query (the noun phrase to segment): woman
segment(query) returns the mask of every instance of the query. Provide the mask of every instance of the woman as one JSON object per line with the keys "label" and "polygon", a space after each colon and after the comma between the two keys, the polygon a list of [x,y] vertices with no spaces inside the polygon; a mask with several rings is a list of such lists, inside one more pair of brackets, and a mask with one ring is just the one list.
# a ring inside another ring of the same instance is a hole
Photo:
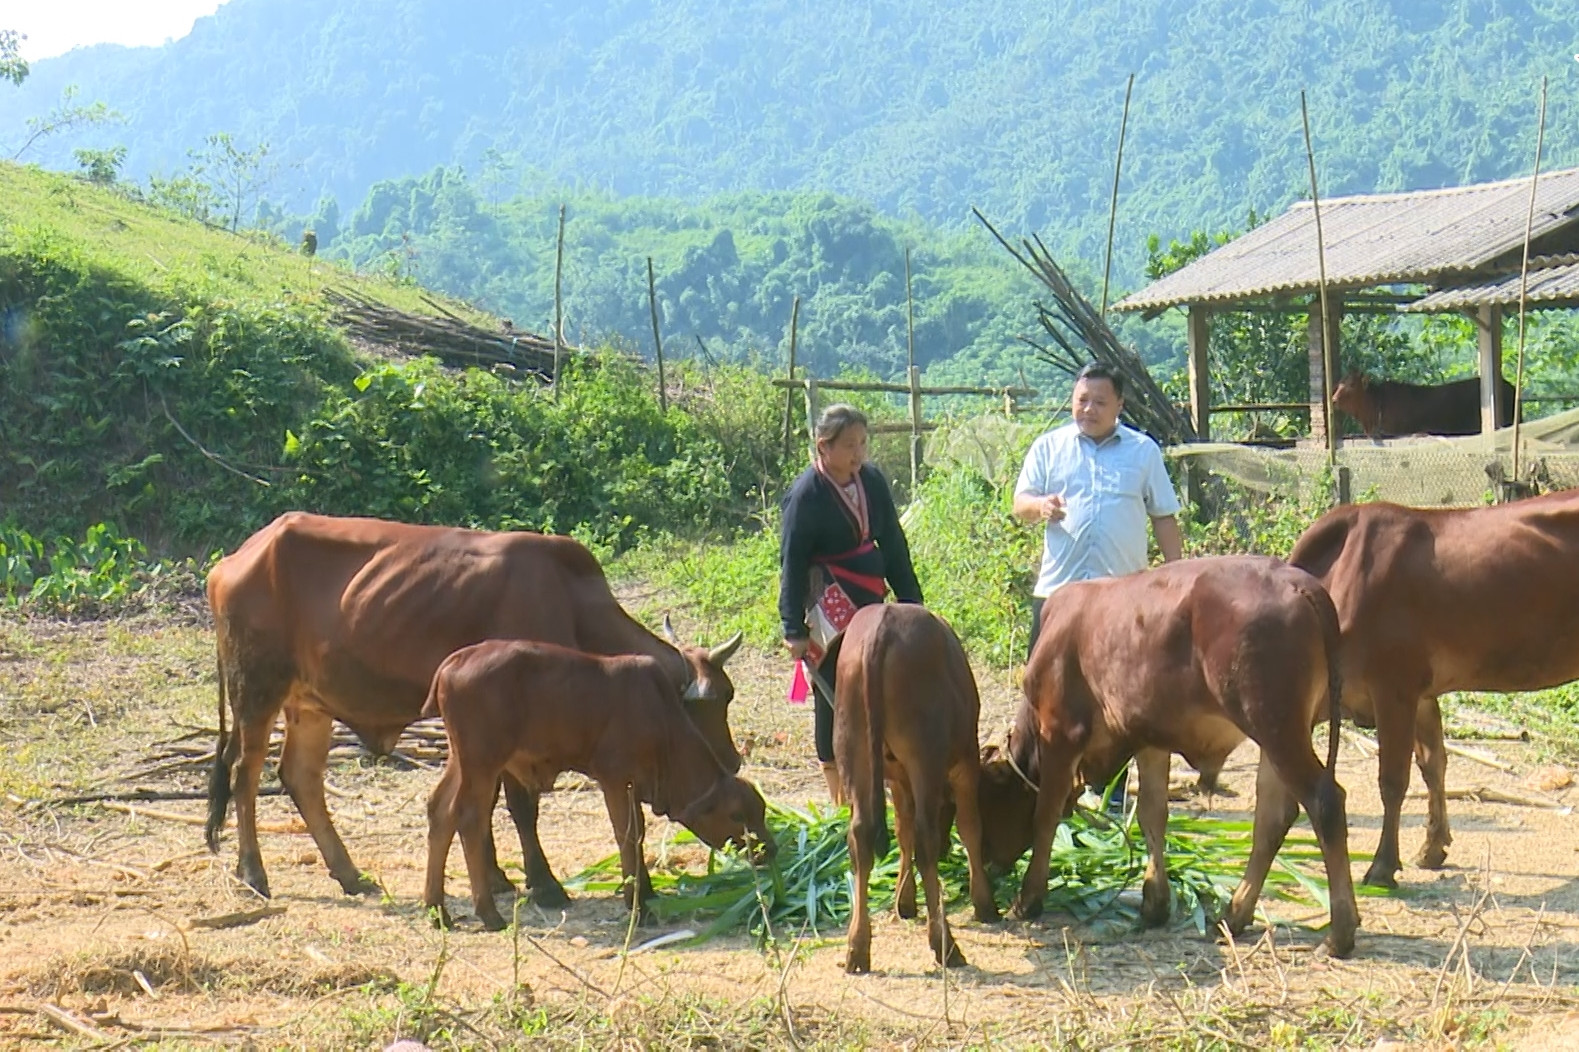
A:
{"label": "woman", "polygon": [[889,585],[900,602],[923,602],[908,547],[888,485],[878,469],[867,463],[868,431],[866,416],[850,405],[838,404],[826,407],[815,425],[815,463],[798,477],[782,501],[780,612],[785,646],[795,660],[804,662],[813,679],[816,751],[833,801],[841,805],[840,783],[833,760],[833,684],[839,637],[857,608],[883,601]]}

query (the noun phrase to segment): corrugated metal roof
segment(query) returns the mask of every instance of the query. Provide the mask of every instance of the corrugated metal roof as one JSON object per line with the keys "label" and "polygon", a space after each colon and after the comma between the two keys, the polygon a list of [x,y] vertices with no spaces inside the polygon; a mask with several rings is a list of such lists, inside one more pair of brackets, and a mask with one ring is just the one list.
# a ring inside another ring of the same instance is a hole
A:
{"label": "corrugated metal roof", "polygon": [[[1526,302],[1535,308],[1579,305],[1579,255],[1531,259],[1527,283]],[[1517,307],[1520,297],[1520,274],[1501,275],[1483,282],[1447,288],[1427,295],[1405,309],[1412,311],[1431,312],[1494,305]]]}
{"label": "corrugated metal roof", "polygon": [[[1473,271],[1523,244],[1531,181],[1527,178],[1436,190],[1323,199],[1321,211],[1328,286],[1350,288],[1399,283],[1435,283],[1448,275]],[[1153,310],[1189,303],[1224,303],[1285,292],[1314,291],[1318,285],[1318,256],[1311,204],[1304,200],[1276,219],[1253,230],[1119,302],[1114,309],[1122,311]],[[1540,175],[1532,235],[1534,239],[1579,219],[1579,167]]]}

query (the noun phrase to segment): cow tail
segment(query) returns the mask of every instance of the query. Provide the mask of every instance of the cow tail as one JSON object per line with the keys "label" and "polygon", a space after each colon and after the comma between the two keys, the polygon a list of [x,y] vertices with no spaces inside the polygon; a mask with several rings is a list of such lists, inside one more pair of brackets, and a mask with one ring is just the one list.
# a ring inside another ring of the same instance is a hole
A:
{"label": "cow tail", "polygon": [[419,719],[426,719],[441,715],[441,710],[439,701],[441,674],[435,673],[423,707],[419,715]]}
{"label": "cow tail", "polygon": [[1326,652],[1329,711],[1329,732],[1328,751],[1325,768],[1327,781],[1335,784],[1340,730],[1342,689],[1341,628],[1335,605],[1324,588],[1306,593],[1316,611],[1322,630],[1324,648]]}
{"label": "cow tail", "polygon": [[205,829],[206,844],[211,852],[217,852],[219,836],[225,821],[232,793],[231,775],[235,758],[233,746],[236,741],[227,735],[226,718],[228,704],[226,665],[221,648],[217,648],[217,664],[218,734],[208,788],[208,814]]}
{"label": "cow tail", "polygon": [[[873,660],[865,663],[867,672],[864,685],[865,719],[867,732],[869,775],[865,783],[856,790],[863,794],[863,802],[872,823],[874,858],[881,859],[887,855],[891,847],[887,817],[884,771],[885,761],[884,735],[885,729],[883,717],[886,701],[883,683],[883,671],[887,658],[887,646],[874,646]],[[877,625],[877,643],[884,643],[886,620]]]}

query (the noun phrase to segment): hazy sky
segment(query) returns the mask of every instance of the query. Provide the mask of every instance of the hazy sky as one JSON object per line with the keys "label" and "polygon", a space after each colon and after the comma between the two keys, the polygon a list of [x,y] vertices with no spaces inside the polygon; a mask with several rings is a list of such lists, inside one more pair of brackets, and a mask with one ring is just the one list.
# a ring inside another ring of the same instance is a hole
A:
{"label": "hazy sky", "polygon": [[186,36],[196,18],[214,13],[223,0],[45,0],[0,0],[0,28],[15,29],[28,37],[21,42],[21,56],[30,61],[56,56],[76,47],[100,43],[132,45],[160,45],[167,39]]}

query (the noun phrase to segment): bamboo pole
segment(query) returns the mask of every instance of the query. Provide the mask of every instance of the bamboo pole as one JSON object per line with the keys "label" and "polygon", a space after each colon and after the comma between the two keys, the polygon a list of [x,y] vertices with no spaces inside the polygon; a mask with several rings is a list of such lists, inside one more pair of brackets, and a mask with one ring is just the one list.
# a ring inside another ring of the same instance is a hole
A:
{"label": "bamboo pole", "polygon": [[[1511,481],[1517,493],[1520,482],[1520,459],[1522,405],[1526,336],[1527,289],[1531,239],[1542,155],[1547,95],[1547,78],[1543,75],[1539,103],[1536,154],[1531,186],[1521,265],[1515,387],[1513,408],[1512,473]],[[1501,379],[1495,376],[1494,382]]]}
{"label": "bamboo pole", "polygon": [[1332,418],[1331,401],[1336,370],[1329,330],[1331,318],[1326,277],[1324,243],[1322,230],[1316,170],[1309,124],[1306,94],[1302,89],[1300,96],[1302,121],[1312,197],[1313,214],[1317,241],[1318,271],[1318,286],[1320,309],[1320,335],[1323,369],[1323,410],[1327,421],[1326,440],[1329,468],[1334,464],[1338,438],[1335,422]]}
{"label": "bamboo pole", "polygon": [[918,486],[922,451],[922,403],[919,380],[920,372],[918,367],[911,365],[908,370],[909,384],[909,401],[911,440],[910,444],[911,494],[912,500]]}
{"label": "bamboo pole", "polygon": [[816,446],[816,426],[819,409],[819,390],[818,381],[815,376],[807,378],[805,385],[805,399],[807,419],[807,433],[812,456],[815,456]]}
{"label": "bamboo pole", "polygon": [[1135,74],[1131,73],[1128,78],[1122,115],[1110,204],[1110,212],[1105,255],[1104,274],[1100,310],[1100,316],[1105,320],[1108,304],[1111,267],[1116,221],[1116,213],[1125,140],[1127,129],[1127,123]]}
{"label": "bamboo pole", "polygon": [[665,369],[655,288],[654,270],[652,256],[646,258],[649,283],[649,299],[658,375],[659,398],[661,411],[666,414],[668,408],[667,399]]}
{"label": "bamboo pole", "polygon": [[790,457],[792,432],[791,423],[795,393],[792,386],[796,364],[799,307],[800,299],[797,294],[792,303],[792,312],[790,321],[786,397],[783,419],[783,456],[786,463]]}
{"label": "bamboo pole", "polygon": [[557,401],[563,349],[562,270],[566,206],[561,202],[558,214],[558,228],[556,244],[556,259],[554,285],[554,356],[552,381],[554,396]]}

